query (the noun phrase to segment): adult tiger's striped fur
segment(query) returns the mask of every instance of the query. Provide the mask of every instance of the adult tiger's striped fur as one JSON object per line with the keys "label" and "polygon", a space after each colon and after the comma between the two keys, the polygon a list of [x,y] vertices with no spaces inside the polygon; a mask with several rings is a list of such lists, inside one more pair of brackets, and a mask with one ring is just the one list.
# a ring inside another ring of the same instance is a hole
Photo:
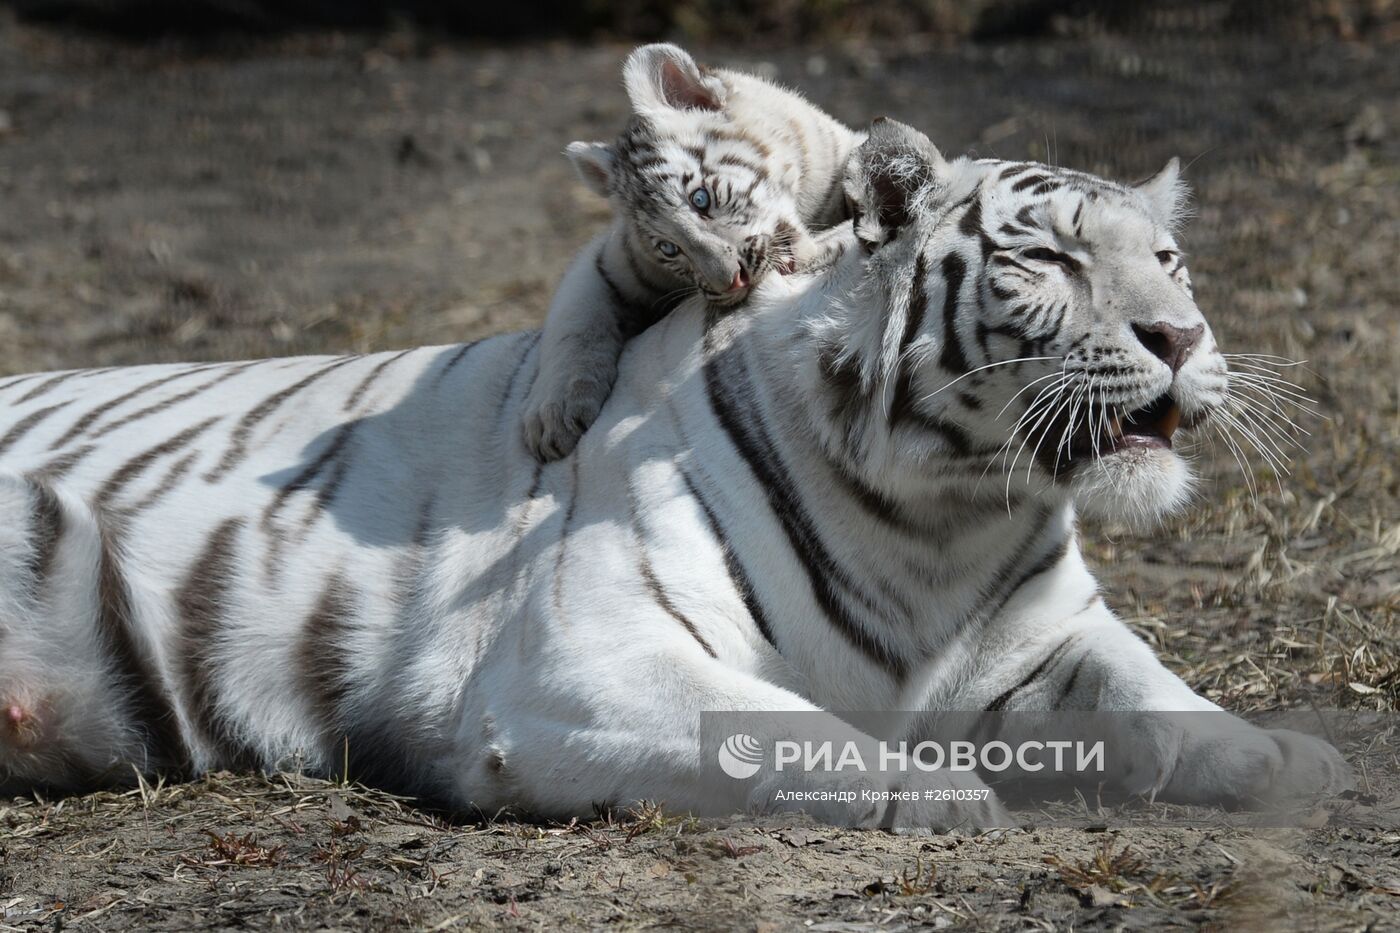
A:
{"label": "adult tiger's striped fur", "polygon": [[623,343],[657,321],[680,300],[698,290],[717,306],[733,306],[743,301],[768,270],[817,266],[830,258],[834,239],[812,231],[847,219],[841,176],[859,136],[792,91],[745,73],[703,68],[677,46],[656,43],[635,50],[624,65],[624,80],[634,113],[615,144],[574,142],[565,150],[587,186],[609,199],[615,215],[612,225],[579,254],[559,286],[544,328],[541,371],[525,404],[524,427],[527,447],[545,463],[566,455],[596,418],[612,386]]}
{"label": "adult tiger's striped fur", "polygon": [[[599,424],[567,460],[540,466],[520,443],[517,418],[541,363],[538,333],[398,353],[39,374],[0,382],[0,689],[5,717],[0,756],[10,783],[85,787],[145,771],[288,765],[335,772],[346,754],[353,777],[489,812],[509,804],[558,818],[646,799],[706,812],[774,799],[773,783],[702,780],[701,710],[984,709],[1211,710],[1110,612],[1076,545],[1074,496],[1088,488],[1107,512],[1161,511],[1177,501],[1185,469],[1168,444],[1175,425],[1206,418],[1231,392],[1226,366],[1186,287],[1171,229],[1175,169],[1137,189],[1034,163],[946,161],[915,130],[884,121],[854,155],[847,186],[859,214],[842,257],[820,274],[769,278],[742,315],[720,315],[693,298],[632,343]],[[1286,756],[1291,787],[1331,790],[1346,782],[1345,765],[1324,742],[1238,723],[1233,731],[1142,731],[1122,789],[1190,801],[1272,791]],[[926,827],[1005,820],[995,800],[922,803],[899,818]],[[1017,422],[1009,441],[1042,448],[1025,469],[978,482]],[[774,779],[800,791],[823,778],[787,769]],[[1090,390],[1102,432],[1078,432]],[[1031,390],[1059,377],[1073,388],[1037,397]],[[1031,426],[1042,409],[1055,427]]]}

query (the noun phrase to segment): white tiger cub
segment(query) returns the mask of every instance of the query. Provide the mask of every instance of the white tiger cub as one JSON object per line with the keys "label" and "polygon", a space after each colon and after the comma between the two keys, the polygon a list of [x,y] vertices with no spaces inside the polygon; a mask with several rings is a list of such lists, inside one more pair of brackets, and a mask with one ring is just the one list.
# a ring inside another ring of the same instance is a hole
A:
{"label": "white tiger cub", "polygon": [[567,455],[596,418],[612,386],[622,344],[664,316],[680,300],[697,290],[716,306],[732,307],[743,301],[767,271],[817,265],[829,258],[833,240],[811,233],[847,219],[841,175],[858,135],[793,92],[749,74],[702,67],[675,45],[655,44],[636,49],[624,64],[624,81],[634,113],[615,143],[574,142],[565,149],[585,184],[611,201],[615,220],[572,263],[553,299],[543,333],[541,374],[526,401],[524,427],[527,446],[544,463]]}
{"label": "white tiger cub", "polygon": [[[605,411],[569,460],[542,466],[524,449],[517,426],[525,395],[542,370],[538,333],[510,334],[474,344],[369,355],[39,374],[0,382],[0,784],[81,788],[131,779],[132,770],[180,772],[299,763],[331,773],[347,758],[352,777],[464,809],[512,806],[559,819],[647,799],[706,814],[774,803],[775,788],[800,795],[831,788],[822,775],[789,769],[760,781],[706,780],[702,710],[1211,710],[1110,612],[1078,549],[1074,498],[1089,490],[1108,514],[1160,513],[1177,504],[1189,470],[1171,445],[1229,399],[1232,379],[1185,281],[1174,237],[1175,167],[1138,189],[1036,163],[945,161],[920,133],[884,121],[853,156],[846,186],[858,215],[841,258],[818,274],[768,278],[739,316],[718,314],[694,297],[629,345]],[[1292,732],[1264,731],[1221,713],[1130,733],[1132,768],[1104,775],[1114,789],[1205,802],[1345,787],[1347,767],[1327,744]],[[865,819],[915,828],[1004,825],[1008,818],[991,792],[983,799],[871,805]],[[1007,442],[1038,449],[1027,467],[979,482]]]}

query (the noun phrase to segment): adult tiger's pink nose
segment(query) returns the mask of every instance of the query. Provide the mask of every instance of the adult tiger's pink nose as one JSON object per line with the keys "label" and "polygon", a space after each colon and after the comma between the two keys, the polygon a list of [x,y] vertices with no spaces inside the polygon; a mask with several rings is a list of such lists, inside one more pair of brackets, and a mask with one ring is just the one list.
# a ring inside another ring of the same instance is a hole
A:
{"label": "adult tiger's pink nose", "polygon": [[733,292],[749,287],[751,281],[748,271],[741,266],[736,271],[733,278],[729,284],[728,291]]}

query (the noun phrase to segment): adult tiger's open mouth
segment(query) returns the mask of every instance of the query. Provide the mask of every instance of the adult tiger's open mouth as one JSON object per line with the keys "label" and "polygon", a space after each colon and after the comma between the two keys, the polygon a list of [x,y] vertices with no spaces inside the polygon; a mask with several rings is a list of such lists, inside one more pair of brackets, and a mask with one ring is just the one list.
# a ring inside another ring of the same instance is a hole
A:
{"label": "adult tiger's open mouth", "polygon": [[1113,411],[1107,413],[1079,411],[1068,417],[1063,417],[1046,432],[1048,439],[1037,447],[1037,455],[1046,469],[1059,476],[1065,476],[1081,463],[1104,458],[1131,450],[1170,450],[1177,430],[1191,425],[1184,422],[1183,411],[1168,391],[1145,405],[1127,412]]}
{"label": "adult tiger's open mouth", "polygon": [[1182,424],[1182,411],[1170,394],[1165,393],[1146,405],[1121,416],[1113,415],[1108,419],[1107,430],[1103,432],[1096,454],[1101,457],[1132,447],[1171,449],[1172,445],[1172,436]]}

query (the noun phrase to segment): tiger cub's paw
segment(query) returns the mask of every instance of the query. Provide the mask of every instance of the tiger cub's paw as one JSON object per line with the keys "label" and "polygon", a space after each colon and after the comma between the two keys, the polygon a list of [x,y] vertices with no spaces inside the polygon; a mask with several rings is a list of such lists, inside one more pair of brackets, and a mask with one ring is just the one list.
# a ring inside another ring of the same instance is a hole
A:
{"label": "tiger cub's paw", "polygon": [[804,229],[796,232],[787,252],[787,263],[783,274],[815,272],[831,264],[842,254],[844,247],[842,240],[828,231],[817,234],[812,234]]}
{"label": "tiger cub's paw", "polygon": [[575,377],[552,388],[538,382],[526,399],[523,421],[524,442],[528,451],[540,462],[547,463],[565,457],[573,451],[581,437],[595,422],[611,389],[610,385],[592,377]]}

